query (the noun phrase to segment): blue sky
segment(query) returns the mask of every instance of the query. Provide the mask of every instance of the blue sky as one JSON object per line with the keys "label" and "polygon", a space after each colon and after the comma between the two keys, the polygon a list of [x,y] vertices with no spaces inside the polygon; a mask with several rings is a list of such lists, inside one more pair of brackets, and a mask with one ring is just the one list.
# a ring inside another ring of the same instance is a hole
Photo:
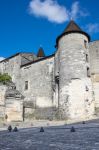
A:
{"label": "blue sky", "polygon": [[73,18],[80,27],[84,30],[91,35],[91,40],[95,40],[99,39],[99,15],[98,11],[99,7],[99,1],[97,0],[76,0],[78,1],[72,0],[21,0],[0,0],[0,56],[5,58],[18,52],[33,52],[36,54],[40,46],[41,45],[45,51],[45,55],[49,55],[55,52],[54,44],[55,46],[56,37],[61,34],[71,18]]}

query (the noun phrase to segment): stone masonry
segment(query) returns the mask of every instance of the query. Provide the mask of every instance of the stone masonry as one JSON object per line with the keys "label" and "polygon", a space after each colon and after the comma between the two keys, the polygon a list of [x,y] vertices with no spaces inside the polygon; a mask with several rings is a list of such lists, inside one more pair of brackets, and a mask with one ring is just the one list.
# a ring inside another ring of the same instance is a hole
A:
{"label": "stone masonry", "polygon": [[[99,59],[98,55],[99,51],[99,41],[90,42],[90,38],[88,34],[81,30],[79,26],[73,21],[70,22],[62,34],[57,38],[56,43],[56,53],[50,56],[45,56],[44,52],[42,48],[39,49],[37,56],[31,53],[18,53],[0,62],[0,73],[8,73],[12,78],[12,82],[14,85],[14,89],[8,89],[9,86],[5,87],[4,85],[0,85],[0,117],[3,118],[7,115],[8,118],[7,121],[18,121],[38,119],[61,119],[74,122],[78,121],[87,120],[91,119],[98,116],[99,110],[99,78]],[[7,96],[6,97],[7,93],[12,93],[12,97]]]}

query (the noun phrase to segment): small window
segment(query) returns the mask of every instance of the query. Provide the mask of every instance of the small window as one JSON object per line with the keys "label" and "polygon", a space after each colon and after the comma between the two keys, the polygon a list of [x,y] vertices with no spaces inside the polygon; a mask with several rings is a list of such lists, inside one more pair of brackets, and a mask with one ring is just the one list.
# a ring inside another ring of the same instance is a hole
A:
{"label": "small window", "polygon": [[86,87],[86,91],[89,91],[89,89],[87,85]]}
{"label": "small window", "polygon": [[90,77],[90,70],[88,66],[87,69],[87,77]]}
{"label": "small window", "polygon": [[88,54],[86,54],[86,62],[88,62]]}
{"label": "small window", "polygon": [[84,40],[84,47],[87,48],[87,42],[88,41]]}
{"label": "small window", "polygon": [[55,81],[58,85],[59,81],[59,76],[57,76],[59,75],[55,76]]}
{"label": "small window", "polygon": [[28,90],[28,81],[25,81],[25,90]]}
{"label": "small window", "polygon": [[96,50],[96,56],[98,59],[99,55],[99,50],[97,48]]}

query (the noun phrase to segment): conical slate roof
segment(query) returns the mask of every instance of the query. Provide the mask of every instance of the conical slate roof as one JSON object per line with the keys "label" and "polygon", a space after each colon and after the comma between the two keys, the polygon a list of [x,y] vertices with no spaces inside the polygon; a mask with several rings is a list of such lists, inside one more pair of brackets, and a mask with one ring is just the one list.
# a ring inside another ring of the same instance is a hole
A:
{"label": "conical slate roof", "polygon": [[42,47],[40,47],[38,51],[37,57],[45,57],[45,55],[44,51]]}
{"label": "conical slate roof", "polygon": [[72,20],[71,20],[67,26],[64,31],[61,35],[57,37],[56,42],[57,46],[58,44],[58,42],[61,37],[67,34],[74,33],[78,33],[83,34],[88,37],[89,42],[90,40],[90,36],[85,32]]}
{"label": "conical slate roof", "polygon": [[65,34],[65,32],[78,31],[82,31],[80,27],[72,20],[70,22],[64,31]]}

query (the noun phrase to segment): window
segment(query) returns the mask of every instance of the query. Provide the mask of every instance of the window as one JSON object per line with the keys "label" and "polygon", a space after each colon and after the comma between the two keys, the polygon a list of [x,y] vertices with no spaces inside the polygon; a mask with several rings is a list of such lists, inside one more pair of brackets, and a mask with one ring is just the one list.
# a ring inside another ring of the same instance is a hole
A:
{"label": "window", "polygon": [[84,47],[87,48],[87,42],[88,41],[84,40]]}
{"label": "window", "polygon": [[88,66],[87,69],[87,77],[90,77],[90,70]]}
{"label": "window", "polygon": [[25,81],[25,90],[28,90],[28,81]]}
{"label": "window", "polygon": [[89,91],[89,89],[87,85],[86,87],[86,91]]}
{"label": "window", "polygon": [[96,50],[96,54],[97,60],[99,57],[99,50],[97,48]]}
{"label": "window", "polygon": [[86,54],[86,62],[88,62],[88,54]]}
{"label": "window", "polygon": [[55,76],[55,81],[58,85],[59,83],[59,75]]}

